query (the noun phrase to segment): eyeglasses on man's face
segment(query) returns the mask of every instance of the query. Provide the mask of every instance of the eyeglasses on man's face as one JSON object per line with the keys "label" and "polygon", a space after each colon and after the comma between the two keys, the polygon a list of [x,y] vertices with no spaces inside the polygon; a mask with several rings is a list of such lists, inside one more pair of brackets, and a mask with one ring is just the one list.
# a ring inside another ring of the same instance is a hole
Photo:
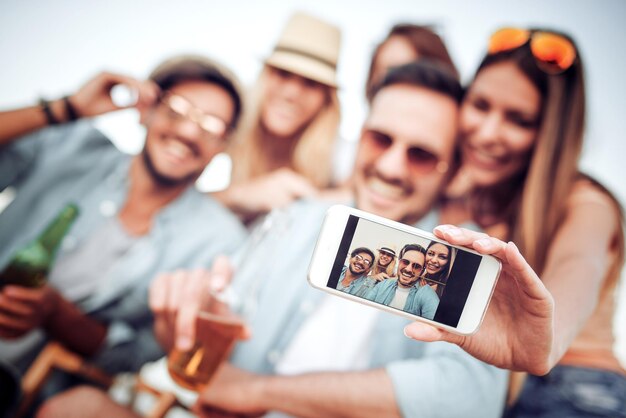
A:
{"label": "eyeglasses on man's face", "polygon": [[173,93],[167,93],[161,98],[160,102],[166,112],[167,116],[171,122],[176,123],[185,120],[189,120],[195,122],[200,128],[202,132],[202,138],[209,141],[222,142],[226,141],[226,133],[228,129],[227,123],[217,116],[206,113],[194,106],[184,97]]}
{"label": "eyeglasses on man's face", "polygon": [[356,254],[354,258],[359,262],[363,263],[364,264],[368,267],[371,265],[371,260],[365,258],[359,254]]}

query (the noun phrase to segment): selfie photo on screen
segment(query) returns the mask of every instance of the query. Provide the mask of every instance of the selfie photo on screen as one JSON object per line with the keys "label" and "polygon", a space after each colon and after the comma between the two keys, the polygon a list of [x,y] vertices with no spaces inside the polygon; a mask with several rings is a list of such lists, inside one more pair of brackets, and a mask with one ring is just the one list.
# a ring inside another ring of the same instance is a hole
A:
{"label": "selfie photo on screen", "polygon": [[417,316],[455,327],[460,318],[479,266],[481,259],[478,255],[452,247],[444,243],[415,235],[404,231],[391,229],[373,221],[351,216],[344,232],[327,285],[329,287]]}

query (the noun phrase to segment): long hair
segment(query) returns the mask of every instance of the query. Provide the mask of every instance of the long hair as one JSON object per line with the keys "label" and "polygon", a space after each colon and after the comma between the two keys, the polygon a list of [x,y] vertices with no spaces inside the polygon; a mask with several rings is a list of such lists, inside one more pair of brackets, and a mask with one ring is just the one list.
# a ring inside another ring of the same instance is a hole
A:
{"label": "long hair", "polygon": [[445,267],[440,271],[434,275],[428,275],[428,273],[424,273],[424,277],[428,279],[435,280],[444,284],[446,283],[451,271],[452,265],[454,261],[455,255],[451,246],[441,243],[437,241],[431,241],[431,242],[426,249],[426,257],[428,257],[428,251],[433,245],[438,244],[445,246],[448,250],[448,261]]}
{"label": "long hair", "polygon": [[336,89],[327,86],[327,99],[325,104],[319,112],[305,128],[293,144],[287,144],[283,141],[273,141],[269,143],[261,143],[261,132],[260,109],[266,88],[268,75],[271,70],[266,65],[250,95],[250,101],[246,106],[248,111],[244,117],[239,131],[228,152],[232,159],[233,166],[231,182],[235,183],[245,181],[268,173],[272,170],[270,158],[271,153],[267,147],[275,147],[292,146],[291,169],[302,175],[310,181],[317,187],[324,188],[330,186],[332,171],[332,159],[333,145],[337,134],[340,118],[340,108]]}
{"label": "long hair", "polygon": [[381,49],[391,37],[396,36],[404,38],[412,47],[420,59],[424,58],[441,64],[448,68],[458,81],[459,74],[441,37],[429,26],[403,23],[394,25],[386,36],[376,47],[372,55],[365,86],[366,98],[371,102],[373,95],[373,72],[375,64]]}
{"label": "long hair", "polygon": [[[477,73],[494,64],[502,62],[513,62],[539,90],[542,100],[541,115],[536,141],[527,165],[521,172],[497,185],[476,191],[473,197],[475,219],[484,226],[504,221],[508,226],[509,238],[516,242],[530,265],[539,273],[544,269],[549,248],[562,221],[565,217],[567,199],[576,181],[586,176],[579,172],[578,163],[582,149],[585,119],[585,93],[582,61],[579,52],[572,66],[560,74],[550,75],[539,69],[527,43],[515,49],[486,56],[478,68]],[[624,245],[623,228],[619,228],[617,240],[618,249],[617,266],[611,266],[611,274],[617,276],[624,258]],[[614,196],[594,181],[599,187],[614,202],[623,226],[623,212]],[[618,277],[610,277],[608,281],[615,281]],[[567,38],[575,44],[567,35],[561,34]]]}
{"label": "long hair", "polygon": [[[441,298],[448,280],[456,255],[456,251],[451,246],[435,241],[431,241],[426,250],[424,270],[423,278],[425,282],[435,289],[437,295]],[[445,246],[448,250],[448,261],[445,267],[437,273],[433,275],[429,275],[426,271],[426,259],[428,256],[428,251],[434,244],[439,244]]]}
{"label": "long hair", "polygon": [[378,263],[380,256],[380,251],[379,251],[374,261],[371,275],[372,274],[384,273],[392,278],[395,274],[395,272],[397,257],[392,257],[392,259],[389,264],[385,267],[384,271],[378,271]]}

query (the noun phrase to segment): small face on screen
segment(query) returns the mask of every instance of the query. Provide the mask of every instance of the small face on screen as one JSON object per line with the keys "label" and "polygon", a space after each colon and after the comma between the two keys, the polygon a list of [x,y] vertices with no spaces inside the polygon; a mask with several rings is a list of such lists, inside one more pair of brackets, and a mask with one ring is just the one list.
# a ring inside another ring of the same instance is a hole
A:
{"label": "small face on screen", "polygon": [[[378,223],[350,215],[328,282],[327,286],[404,312],[455,327],[458,323],[470,290],[482,259],[480,256],[425,237],[388,227]],[[386,266],[394,267],[383,270],[386,274],[377,274]],[[400,249],[398,253],[390,248]]]}
{"label": "small face on screen", "polygon": [[357,253],[350,259],[349,268],[351,273],[357,275],[367,273],[372,263],[372,258],[369,254],[365,253]]}
{"label": "small face on screen", "polygon": [[422,252],[415,250],[410,250],[405,252],[401,259],[400,257],[398,268],[398,286],[405,288],[410,288],[416,284],[422,274],[425,256]]}

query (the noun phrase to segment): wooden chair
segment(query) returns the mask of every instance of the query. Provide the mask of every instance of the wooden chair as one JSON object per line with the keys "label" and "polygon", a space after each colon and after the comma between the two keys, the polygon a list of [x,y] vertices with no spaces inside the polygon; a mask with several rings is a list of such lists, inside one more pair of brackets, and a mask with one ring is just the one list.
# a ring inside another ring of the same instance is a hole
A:
{"label": "wooden chair", "polygon": [[59,342],[50,342],[44,348],[37,357],[24,376],[21,383],[22,391],[22,397],[16,413],[16,418],[20,417],[27,413],[42,387],[54,369],[60,370],[75,375],[81,376],[106,388],[110,387],[113,381],[113,378],[95,366],[88,363],[81,356],[66,349]]}

